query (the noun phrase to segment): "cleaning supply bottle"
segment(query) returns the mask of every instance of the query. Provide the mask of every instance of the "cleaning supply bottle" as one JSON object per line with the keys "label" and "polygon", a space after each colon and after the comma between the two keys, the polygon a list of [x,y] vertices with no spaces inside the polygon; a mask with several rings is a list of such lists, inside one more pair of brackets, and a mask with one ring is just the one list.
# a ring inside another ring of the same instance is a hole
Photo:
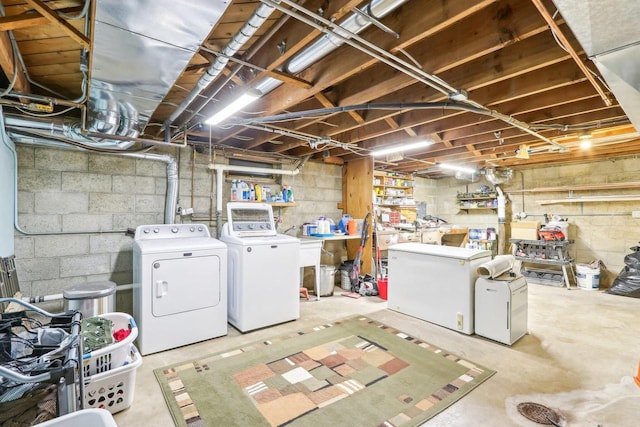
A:
{"label": "cleaning supply bottle", "polygon": [[248,184],[246,182],[242,181],[242,192],[243,196],[242,199],[245,200],[249,200],[250,194],[250,192]]}
{"label": "cleaning supply bottle", "polygon": [[294,202],[294,198],[293,193],[291,186],[290,185],[287,189],[287,201],[290,202]]}
{"label": "cleaning supply bottle", "polygon": [[256,200],[256,196],[254,183],[251,183],[250,186],[250,195],[249,199],[253,201]]}
{"label": "cleaning supply bottle", "polygon": [[230,197],[231,201],[237,201],[237,193],[238,189],[237,188],[237,184],[236,180],[232,180],[231,190]]}
{"label": "cleaning supply bottle", "polygon": [[258,202],[262,202],[262,187],[258,184],[257,183],[254,187],[255,193],[255,200]]}
{"label": "cleaning supply bottle", "polygon": [[348,220],[347,229],[349,235],[356,235],[357,233],[357,221],[354,219],[352,218]]}

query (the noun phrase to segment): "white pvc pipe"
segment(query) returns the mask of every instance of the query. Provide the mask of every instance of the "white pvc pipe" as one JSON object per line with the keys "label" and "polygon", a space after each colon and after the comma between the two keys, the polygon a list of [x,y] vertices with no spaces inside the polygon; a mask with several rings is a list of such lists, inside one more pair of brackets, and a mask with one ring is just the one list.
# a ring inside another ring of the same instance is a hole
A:
{"label": "white pvc pipe", "polygon": [[290,170],[286,169],[275,169],[234,165],[210,164],[210,168],[216,171],[216,210],[218,214],[217,216],[218,220],[216,225],[218,230],[218,236],[219,238],[221,228],[219,222],[222,213],[223,199],[223,172],[227,171],[264,173],[268,173],[282,175],[288,175],[292,176],[297,175],[300,171],[300,165],[298,168]]}

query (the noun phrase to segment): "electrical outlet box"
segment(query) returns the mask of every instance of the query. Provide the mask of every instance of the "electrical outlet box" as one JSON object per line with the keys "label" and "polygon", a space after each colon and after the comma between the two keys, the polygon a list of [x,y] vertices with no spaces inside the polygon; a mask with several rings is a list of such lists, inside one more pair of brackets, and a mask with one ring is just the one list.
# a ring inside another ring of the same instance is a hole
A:
{"label": "electrical outlet box", "polygon": [[635,218],[640,218],[640,211],[632,211],[632,217]]}
{"label": "electrical outlet box", "polygon": [[464,317],[462,313],[457,313],[457,327],[460,331],[461,330],[464,328],[464,320],[463,322]]}

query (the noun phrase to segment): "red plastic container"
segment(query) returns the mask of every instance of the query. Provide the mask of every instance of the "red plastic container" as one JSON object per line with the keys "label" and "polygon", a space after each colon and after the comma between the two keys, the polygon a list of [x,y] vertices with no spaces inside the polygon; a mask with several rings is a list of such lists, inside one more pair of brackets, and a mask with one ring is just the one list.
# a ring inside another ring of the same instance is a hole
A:
{"label": "red plastic container", "polygon": [[377,285],[378,284],[379,297],[384,300],[388,300],[387,299],[388,281],[388,278],[378,279]]}

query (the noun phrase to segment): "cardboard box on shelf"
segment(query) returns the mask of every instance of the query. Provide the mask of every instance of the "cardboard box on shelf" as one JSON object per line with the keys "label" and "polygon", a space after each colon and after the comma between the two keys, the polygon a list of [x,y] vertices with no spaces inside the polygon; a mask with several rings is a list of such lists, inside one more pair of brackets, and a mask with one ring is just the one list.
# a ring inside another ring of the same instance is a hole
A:
{"label": "cardboard box on shelf", "polygon": [[538,240],[537,232],[540,227],[540,221],[520,221],[518,222],[511,222],[511,239]]}

